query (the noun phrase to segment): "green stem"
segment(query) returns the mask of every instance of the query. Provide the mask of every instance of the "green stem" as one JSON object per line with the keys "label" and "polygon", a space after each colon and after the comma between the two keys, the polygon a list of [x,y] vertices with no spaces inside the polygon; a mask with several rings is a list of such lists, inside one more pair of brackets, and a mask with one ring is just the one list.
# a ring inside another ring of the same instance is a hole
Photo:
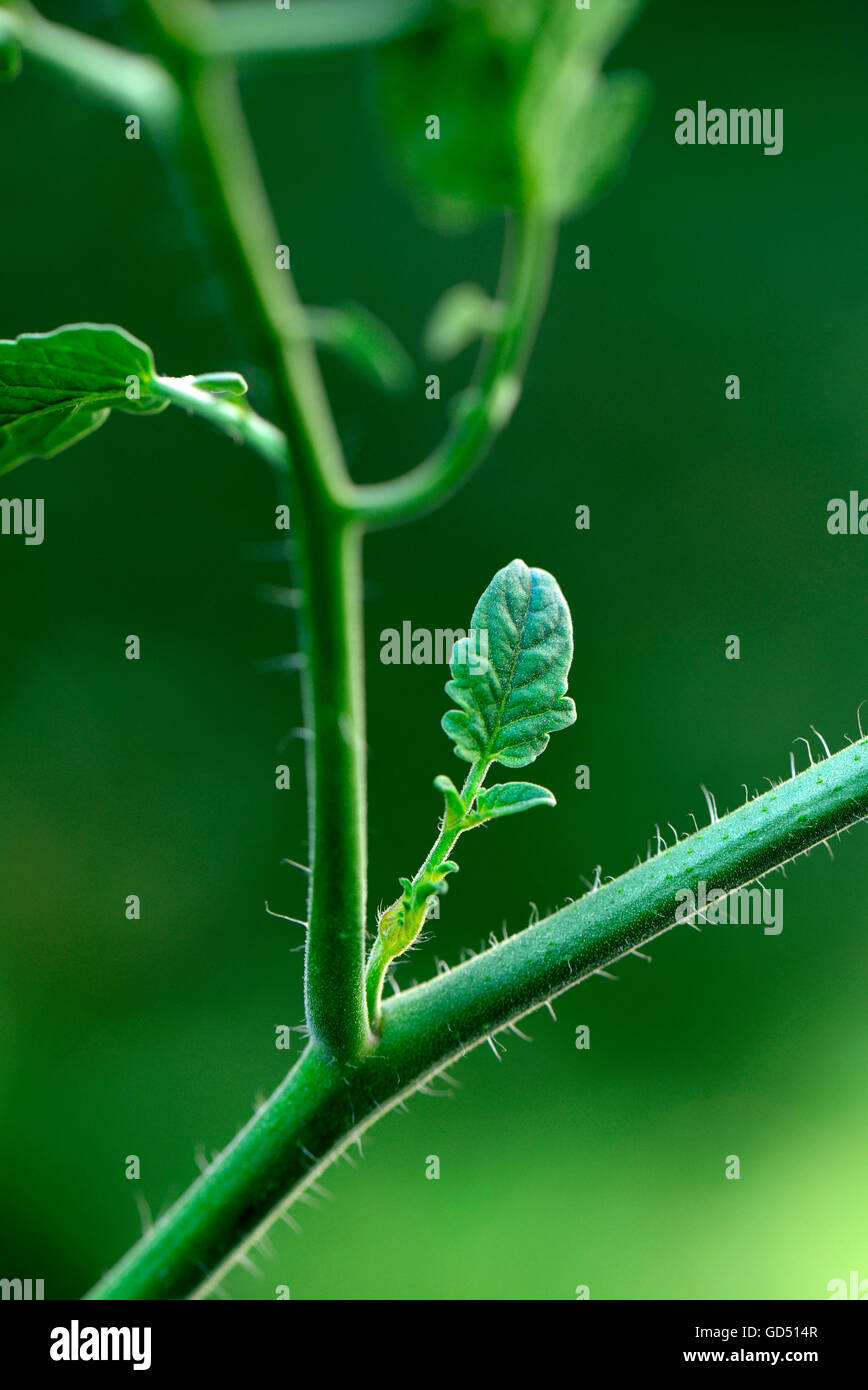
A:
{"label": "green stem", "polygon": [[243,66],[282,63],[288,57],[324,51],[339,51],[378,44],[414,30],[430,19],[440,5],[435,0],[334,0],[296,1],[288,11],[277,10],[272,0],[262,0],[259,4],[238,3],[231,1],[220,6],[206,39],[209,54]]}
{"label": "green stem", "polygon": [[[447,497],[508,419],[548,282],[555,233],[532,211],[520,225],[517,250],[509,270],[507,323],[482,356],[477,384],[441,448],[404,479],[357,489],[349,481],[301,310],[287,272],[276,272],[272,259],[277,236],[248,137],[232,72],[200,51],[210,11],[190,0],[137,0],[167,71],[145,59],[118,64],[113,50],[34,19],[28,5],[15,7],[25,49],[55,69],[125,106],[125,94],[152,108],[156,124],[175,139],[231,277],[240,287],[244,316],[273,379],[301,507],[299,545],[304,587],[309,596],[305,699],[311,726],[313,876],[306,976],[312,1042],[290,1075],[221,1156],[90,1294],[93,1299],[178,1298],[212,1287],[224,1269],[353,1137],[420,1084],[491,1035],[674,925],[677,892],[703,881],[726,892],[745,885],[868,816],[868,740],[845,750],[471,961],[383,1004],[380,1035],[372,1047],[364,991],[363,933],[365,882],[363,698],[361,672],[360,557],[363,527],[406,520]],[[441,867],[448,835],[441,833],[433,853]]]}
{"label": "green stem", "polygon": [[238,442],[245,444],[274,467],[285,471],[290,463],[287,439],[281,431],[250,408],[247,404],[223,397],[195,386],[190,378],[176,378],[157,376],[153,379],[152,388],[174,403],[206,421]]}
{"label": "green stem", "polygon": [[[306,624],[309,664],[302,676],[310,738],[307,745],[312,867],[305,978],[307,1021],[312,1034],[344,1059],[357,1058],[371,1043],[365,975],[366,818],[361,618],[361,534],[357,519],[373,526],[405,520],[445,499],[471,469],[510,416],[549,282],[555,234],[550,222],[529,209],[517,222],[514,251],[508,243],[502,276],[506,326],[483,349],[474,386],[440,449],[405,478],[370,488],[354,488],[347,475],[305,319],[288,272],[275,270],[273,255],[279,239],[251,145],[232,72],[225,64],[203,55],[216,16],[197,0],[137,0],[135,11],[145,39],[166,66],[154,65],[181,101],[170,145],[192,184],[257,350],[269,365],[294,469],[293,481],[298,497],[300,587],[310,598]],[[109,92],[111,52],[93,50],[84,77]],[[256,430],[252,442],[276,461],[276,441]],[[60,29],[51,54],[62,72],[64,68]],[[374,995],[378,1003],[382,972]]]}
{"label": "green stem", "polygon": [[19,3],[13,8],[0,8],[0,16],[28,58],[48,71],[56,74],[83,92],[102,98],[126,112],[140,117],[146,130],[162,140],[176,133],[181,111],[180,96],[171,77],[161,64],[146,56],[138,55],[45,19],[29,3]]}
{"label": "green stem", "polygon": [[[432,871],[441,866],[449,857],[451,851],[461,834],[470,827],[461,825],[456,828],[448,825],[445,817],[444,824],[432,849],[415,877],[414,882],[418,882]],[[490,762],[480,761],[472,766],[460,792],[465,811],[469,811],[486,775]]]}
{"label": "green stem", "polygon": [[[366,970],[366,988],[368,1016],[372,1029],[378,1033],[380,1028],[382,994],[387,972],[392,961],[405,952],[417,937],[424,924],[427,898],[420,901],[414,935],[395,947],[385,938],[381,925],[370,951]],[[412,881],[412,888],[441,880],[442,874],[438,872],[449,859],[450,853],[459,838],[470,826],[456,822],[450,817],[448,802],[440,831],[434,845]],[[470,810],[490,765],[490,761],[480,760],[471,767],[460,794],[465,813]],[[397,905],[383,914],[382,922]]]}
{"label": "green stem", "polygon": [[499,1030],[674,926],[678,891],[702,882],[729,892],[747,884],[868,817],[868,740],[863,739],[566,907],[453,970],[384,1002],[379,1045],[354,1068],[341,1068],[316,1044],[311,1045],[277,1091],[204,1175],[91,1292],[93,1299],[177,1298],[212,1289],[242,1247],[246,1249],[352,1139],[413,1090]]}
{"label": "green stem", "polygon": [[[444,823],[436,841],[413,881],[417,883],[429,876],[447,861],[459,837],[471,826],[449,824],[446,816]],[[472,766],[462,787],[460,794],[465,812],[469,811],[477,794],[480,790],[491,761],[482,760]]]}
{"label": "green stem", "polygon": [[[315,733],[309,742],[312,838],[310,863],[312,868],[305,968],[305,1002],[310,1035],[326,1043],[338,1058],[353,1060],[371,1044],[364,981],[366,865],[366,808],[362,626],[362,530],[357,524],[345,521],[309,535],[317,553],[306,553],[308,573],[319,578],[308,587],[307,625],[312,679],[305,683],[306,723]],[[329,566],[327,579],[318,572]]]}
{"label": "green stem", "polygon": [[482,349],[473,381],[461,399],[451,427],[433,453],[417,467],[397,479],[355,488],[353,504],[370,528],[403,523],[444,502],[482,460],[498,433],[505,427],[520,396],[525,366],[548,294],[557,234],[551,219],[532,206],[517,214],[508,236],[498,297],[506,309],[502,331],[490,336]]}
{"label": "green stem", "polygon": [[179,0],[139,0],[139,16],[147,22],[148,36],[172,70],[183,98],[184,130],[179,153],[230,284],[234,287],[255,349],[269,369],[293,465],[300,585],[308,604],[301,614],[309,662],[302,674],[306,722],[311,734],[307,741],[311,868],[305,976],[307,1019],[312,1036],[344,1060],[358,1057],[370,1043],[364,985],[364,935],[366,872],[365,728],[362,650],[361,530],[346,504],[351,487],[314,352],[290,273],[275,266],[275,249],[281,243],[262,182],[231,70],[185,47],[185,32],[199,33],[202,11]]}
{"label": "green stem", "polygon": [[368,956],[366,971],[366,992],[368,1015],[372,1027],[378,1034],[381,1024],[382,994],[388,970],[394,957],[389,951],[379,932],[375,938]]}

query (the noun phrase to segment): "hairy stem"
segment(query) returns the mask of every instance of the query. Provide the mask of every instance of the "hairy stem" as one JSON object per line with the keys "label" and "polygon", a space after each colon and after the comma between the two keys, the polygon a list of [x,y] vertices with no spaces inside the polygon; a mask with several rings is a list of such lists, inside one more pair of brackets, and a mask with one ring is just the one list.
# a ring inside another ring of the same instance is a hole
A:
{"label": "hairy stem", "polygon": [[[311,870],[305,977],[307,1021],[312,1035],[340,1058],[356,1058],[370,1042],[364,984],[364,928],[366,877],[364,692],[362,675],[361,532],[344,502],[350,487],[339,442],[301,308],[289,272],[275,268],[275,248],[281,243],[261,179],[231,69],[184,47],[185,6],[176,0],[168,8],[159,0],[139,0],[152,39],[173,72],[184,102],[184,130],[180,156],[256,347],[270,372],[292,462],[301,587],[308,604],[302,614],[308,661],[302,675],[306,722],[311,835]],[[190,7],[190,33],[201,23],[197,9]]]}
{"label": "hairy stem", "polygon": [[589,894],[453,970],[384,1002],[379,1044],[357,1066],[341,1067],[320,1045],[312,1044],[280,1087],[207,1172],[91,1292],[93,1299],[174,1298],[209,1292],[229,1266],[353,1138],[414,1089],[494,1033],[674,926],[679,891],[704,883],[728,892],[744,886],[868,817],[868,740],[862,739]]}
{"label": "hairy stem", "polygon": [[[140,115],[188,182],[255,353],[269,371],[283,433],[256,417],[248,418],[246,440],[283,472],[291,456],[301,589],[309,602],[299,619],[305,630],[308,660],[302,675],[309,738],[307,744],[312,866],[306,963],[306,1008],[311,1034],[341,1058],[358,1056],[370,1043],[364,984],[364,934],[366,875],[365,723],[362,667],[361,532],[350,504],[352,490],[304,314],[289,271],[275,268],[275,250],[281,243],[253,151],[232,68],[208,55],[208,37],[221,17],[201,0],[132,0],[131,15],[154,58],[133,55],[43,19],[29,3],[22,2],[0,11],[27,52],[65,79]],[[228,402],[192,400],[187,401],[224,428],[236,410]]]}
{"label": "hairy stem", "polygon": [[[485,1039],[674,925],[678,893],[700,883],[730,893],[868,816],[868,742],[864,739],[467,963],[382,1004],[377,1037],[370,1032],[364,983],[365,849],[364,703],[362,678],[361,551],[363,529],[408,520],[449,497],[507,422],[520,393],[522,373],[548,287],[555,239],[552,223],[532,207],[518,218],[500,296],[507,306],[503,326],[486,340],[474,380],[444,441],[416,470],[388,483],[355,488],[349,479],[303,314],[289,274],[274,265],[278,237],[250,142],[233,73],[223,59],[236,50],[215,40],[220,14],[198,0],[132,0],[147,43],[161,61],[129,55],[45,22],[23,1],[1,12],[33,59],[125,108],[138,106],[189,179],[257,353],[270,373],[283,433],[256,417],[248,440],[276,465],[282,486],[292,477],[297,515],[308,661],[303,694],[312,736],[308,744],[312,867],[306,966],[306,1006],[312,1041],[285,1081],[217,1160],[88,1296],[96,1299],[175,1298],[206,1293],[234,1259],[352,1138],[411,1091]],[[358,18],[355,42],[376,8],[386,32],[397,32],[397,6],[373,4],[340,11]],[[441,869],[455,836],[445,826],[420,875]],[[201,412],[225,428],[231,404],[211,401]],[[249,52],[271,46],[261,26]]]}
{"label": "hairy stem", "polygon": [[[418,892],[421,888],[441,882],[446,871],[456,868],[449,860],[450,853],[460,836],[471,826],[453,818],[448,801],[438,836],[430,852],[412,880],[411,889],[383,913],[378,924],[378,932],[369,954],[366,972],[366,986],[369,1022],[376,1033],[380,1029],[382,993],[389,965],[409,948],[422,930],[430,897]],[[481,787],[490,762],[482,760],[472,766],[459,795],[465,812],[469,811]],[[403,900],[407,900],[407,910],[404,915],[412,919],[405,924],[399,940],[388,929],[390,921],[398,910],[403,910]]]}

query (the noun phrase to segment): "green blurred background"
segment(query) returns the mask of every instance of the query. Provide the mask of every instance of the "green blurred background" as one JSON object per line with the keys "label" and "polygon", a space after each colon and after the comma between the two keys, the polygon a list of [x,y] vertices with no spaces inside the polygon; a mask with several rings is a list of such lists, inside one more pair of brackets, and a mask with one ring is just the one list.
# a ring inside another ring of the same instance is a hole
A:
{"label": "green blurred background", "polygon": [[[868,486],[865,453],[864,81],[868,12],[858,3],[683,4],[653,3],[612,59],[652,75],[656,104],[626,180],[562,235],[551,303],[515,422],[461,496],[420,524],[371,538],[366,551],[372,908],[389,901],[428,848],[439,809],[432,777],[459,771],[440,726],[443,668],[381,666],[379,631],[390,626],[462,627],[491,573],[516,555],[557,574],[575,615],[577,725],[554,740],[537,771],[560,804],[469,839],[433,937],[398,972],[405,983],[488,937],[583,892],[582,877],[622,872],[668,820],[685,831],[707,784],[723,811],[787,770],[789,751],[814,723],[834,749],[856,733],[856,708],[868,695],[864,608],[868,540],[826,534],[827,500]],[[293,614],[262,602],[261,586],[286,582],[273,550],[271,481],[263,464],[174,411],[149,421],[120,416],[72,452],[8,476],[2,494],[46,498],[45,545],[0,539],[3,609],[0,678],[0,1275],[45,1278],[47,1297],[79,1296],[139,1234],[138,1193],[156,1214],[193,1179],[195,1149],[218,1150],[283,1073],[274,1026],[303,1019],[298,929],[265,914],[263,904],[301,916],[304,883],[279,858],[305,858],[304,784],[297,677],[258,670],[263,659],[294,649]],[[680,929],[616,968],[617,983],[595,978],[532,1019],[499,1062],[483,1047],[455,1069],[455,1099],[419,1097],[371,1131],[356,1171],[341,1162],[326,1178],[332,1201],[296,1210],[301,1236],[278,1224],[260,1277],[236,1269],[224,1286],[237,1299],[271,1298],[280,1283],[297,1299],[572,1299],[580,1283],[596,1298],[825,1297],[828,1280],[868,1271],[865,830],[789,868],[780,937],[749,928]],[[83,319],[120,323],[149,342],[164,373],[249,367],[153,150],[125,139],[120,116],[30,71],[0,94],[3,160],[2,336]],[[420,360],[421,327],[439,293],[460,279],[495,285],[500,226],[450,240],[423,228],[385,164],[366,57],[320,58],[247,78],[243,93],[300,290],[308,304],[357,299],[383,317]],[[415,462],[439,435],[470,355],[444,373],[444,401],[381,398],[334,363],[325,366],[356,477],[383,478]],[[675,147],[673,111],[698,102],[784,108],[784,152]],[[44,12],[123,39],[122,6],[64,2]],[[741,375],[742,401],[724,401],[724,377]],[[274,790],[274,765],[291,765],[292,790]],[[127,633],[142,637],[141,662],[123,659]],[[591,271],[574,269],[576,243],[591,245]],[[142,896],[141,922],[123,917],[128,893]],[[742,638],[741,661],[723,659],[729,633]],[[740,1155],[742,1179],[724,1180],[726,1155]],[[591,506],[591,531],[574,529],[577,504]],[[574,789],[576,765],[591,766],[591,790]],[[123,1176],[128,1154],[143,1162],[139,1184]],[[590,1025],[591,1051],[576,1051],[575,1028]],[[424,1178],[429,1154],[441,1158],[440,1181]]]}

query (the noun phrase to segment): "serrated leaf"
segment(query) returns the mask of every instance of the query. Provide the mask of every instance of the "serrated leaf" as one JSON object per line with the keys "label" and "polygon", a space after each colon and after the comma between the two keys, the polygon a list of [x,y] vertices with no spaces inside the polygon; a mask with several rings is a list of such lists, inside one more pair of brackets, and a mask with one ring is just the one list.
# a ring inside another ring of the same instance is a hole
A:
{"label": "serrated leaf", "polygon": [[[637,83],[609,93],[607,80],[598,78],[601,63],[639,7],[636,0],[595,0],[588,10],[579,10],[567,0],[445,0],[438,24],[387,47],[379,58],[379,98],[404,177],[421,194],[421,211],[445,229],[462,229],[494,211],[533,203],[556,216],[575,211],[597,195],[620,169],[644,106]],[[432,116],[438,119],[437,138],[429,138]]]}
{"label": "serrated leaf", "polygon": [[497,784],[481,791],[477,797],[474,808],[467,816],[468,821],[473,824],[496,817],[513,814],[539,806],[556,806],[555,796],[547,789],[539,785],[522,782],[503,783]]}
{"label": "serrated leaf", "polygon": [[67,326],[48,333],[29,333],[12,340],[0,340],[0,474],[33,457],[51,457],[100,426],[113,408],[132,413],[154,413],[167,407],[168,402],[153,392],[154,364],[150,348],[117,326],[85,323]]}
{"label": "serrated leaf", "polygon": [[427,354],[436,359],[446,360],[456,355],[481,336],[501,331],[504,323],[505,306],[491,298],[480,286],[470,283],[461,283],[447,290],[436,305],[426,326],[424,343]]}
{"label": "serrated leaf", "polygon": [[481,597],[474,612],[468,637],[454,643],[451,664],[453,678],[446,686],[446,692],[459,708],[446,713],[440,723],[454,743],[456,755],[471,763],[496,761],[508,767],[527,766],[546,748],[550,734],[575,722],[574,702],[565,694],[573,652],[572,624],[568,606],[555,579],[546,571],[529,567],[518,558],[497,573]]}

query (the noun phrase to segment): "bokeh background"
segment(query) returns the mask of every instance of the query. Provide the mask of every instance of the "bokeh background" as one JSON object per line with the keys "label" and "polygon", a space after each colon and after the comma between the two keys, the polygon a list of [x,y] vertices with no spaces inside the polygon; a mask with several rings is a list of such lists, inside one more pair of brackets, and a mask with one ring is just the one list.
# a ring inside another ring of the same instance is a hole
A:
{"label": "bokeh background", "polygon": [[[372,908],[389,901],[428,848],[439,807],[433,776],[459,771],[441,728],[443,668],[382,666],[379,631],[392,626],[462,627],[491,573],[516,555],[556,573],[575,613],[577,725],[556,738],[536,770],[560,803],[467,840],[435,934],[399,971],[405,983],[489,936],[578,895],[596,867],[616,875],[646,851],[656,823],[687,829],[708,785],[723,810],[784,772],[814,723],[834,749],[856,734],[856,708],[868,695],[865,601],[868,540],[826,534],[827,500],[868,486],[865,453],[864,79],[868,14],[857,1],[706,5],[659,0],[620,45],[611,62],[651,74],[656,103],[626,179],[562,235],[550,305],[515,422],[462,494],[424,522],[370,539],[366,551]],[[274,1025],[303,1019],[298,929],[265,914],[264,904],[301,916],[304,883],[279,858],[306,858],[298,679],[260,666],[295,645],[293,613],[262,601],[262,587],[287,582],[274,542],[271,481],[263,464],[173,411],[151,420],[117,417],[84,445],[4,478],[3,495],[46,498],[46,543],[1,538],[0,791],[0,1274],[45,1279],[47,1297],[79,1296],[139,1234],[141,1197],[156,1214],[193,1179],[195,1151],[220,1149],[283,1073]],[[788,869],[781,936],[749,928],[678,929],[604,979],[589,981],[532,1020],[499,1062],[483,1047],[459,1066],[454,1100],[420,1096],[369,1133],[357,1169],[339,1163],[325,1181],[333,1200],[297,1209],[302,1235],[278,1225],[260,1277],[237,1269],[224,1286],[237,1299],[269,1298],[285,1282],[295,1299],[571,1299],[581,1284],[596,1298],[825,1298],[829,1279],[868,1276],[865,995],[868,978],[868,839],[862,828]],[[153,149],[124,139],[122,118],[34,72],[0,91],[3,159],[2,336],[83,319],[120,323],[150,343],[164,373],[250,367]],[[501,227],[450,239],[424,228],[385,163],[367,57],[313,59],[246,78],[244,97],[302,296],[316,306],[354,298],[379,314],[416,355],[429,308],[457,280],[495,284]],[[324,364],[356,477],[382,478],[414,463],[439,435],[470,354],[444,373],[444,401],[382,397],[334,362]],[[784,152],[675,147],[673,111],[698,102],[784,108]],[[44,12],[122,40],[122,6],[56,2]],[[274,790],[275,763],[291,764],[291,791]],[[126,634],[141,635],[142,661],[124,660]],[[741,375],[742,400],[724,400],[724,376]],[[142,896],[141,921],[124,920],[126,894]],[[591,270],[574,269],[576,243],[591,245]],[[742,638],[741,661],[723,659],[729,633]],[[740,1155],[742,1179],[724,1180],[726,1155]],[[591,531],[574,529],[577,504],[591,506]],[[128,1154],[141,1156],[142,1181],[125,1180]],[[576,765],[590,765],[591,790],[574,789]],[[591,1050],[575,1050],[576,1025],[590,1025]],[[441,1158],[440,1181],[424,1178],[429,1154]]]}

